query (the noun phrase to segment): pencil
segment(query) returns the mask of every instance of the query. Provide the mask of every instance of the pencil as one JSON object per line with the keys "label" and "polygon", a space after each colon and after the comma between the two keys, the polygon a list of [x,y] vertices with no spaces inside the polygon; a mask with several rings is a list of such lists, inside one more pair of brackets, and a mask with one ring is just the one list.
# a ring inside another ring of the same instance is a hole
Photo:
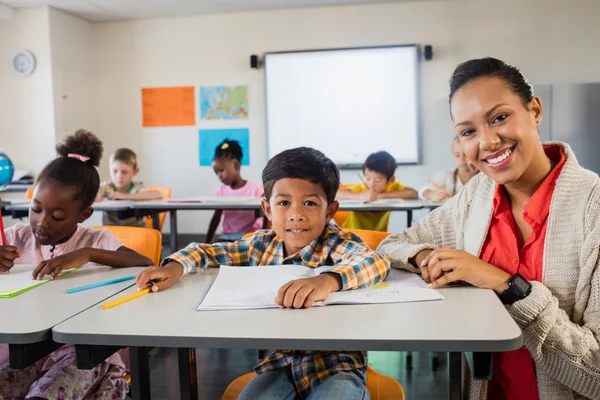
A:
{"label": "pencil", "polygon": [[111,308],[129,301],[147,294],[151,292],[152,288],[151,286],[134,293],[123,297],[105,304],[101,308],[105,310]]}
{"label": "pencil", "polygon": [[104,286],[125,281],[135,279],[135,276],[125,276],[127,277],[123,277],[105,281],[87,285],[77,287],[73,288],[67,289],[65,293],[68,294],[74,293],[86,290]]}
{"label": "pencil", "polygon": [[7,245],[6,240],[3,223],[3,220],[2,215],[0,210],[0,236],[2,241],[2,245],[5,246]]}
{"label": "pencil", "polygon": [[370,189],[364,178],[362,177],[360,173],[357,172],[357,174],[360,179],[367,189],[367,190],[371,190]]}
{"label": "pencil", "polygon": [[440,190],[444,189],[444,187],[437,184],[428,177],[425,178],[437,189]]}

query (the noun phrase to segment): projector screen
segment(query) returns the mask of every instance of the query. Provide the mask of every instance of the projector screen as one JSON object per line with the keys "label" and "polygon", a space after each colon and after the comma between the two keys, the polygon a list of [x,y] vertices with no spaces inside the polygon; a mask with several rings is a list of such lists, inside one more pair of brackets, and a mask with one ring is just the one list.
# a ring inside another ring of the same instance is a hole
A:
{"label": "projector screen", "polygon": [[418,95],[419,50],[418,46],[391,46],[387,47],[276,53],[265,54],[267,113],[267,138],[269,158],[286,149],[302,146],[312,147],[322,151],[341,168],[355,168],[361,166],[369,154],[383,149],[394,156],[398,164],[415,164],[420,162],[419,149],[420,133]]}

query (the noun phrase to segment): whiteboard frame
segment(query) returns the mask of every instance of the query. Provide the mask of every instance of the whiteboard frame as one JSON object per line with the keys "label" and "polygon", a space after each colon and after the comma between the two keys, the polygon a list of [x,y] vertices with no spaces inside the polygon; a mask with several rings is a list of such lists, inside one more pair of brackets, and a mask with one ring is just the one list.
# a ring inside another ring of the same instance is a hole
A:
{"label": "whiteboard frame", "polygon": [[[417,147],[417,160],[414,162],[397,162],[396,166],[407,165],[422,165],[422,127],[421,94],[421,68],[422,50],[420,44],[399,44],[397,45],[363,46],[359,47],[331,48],[270,52],[264,53],[263,58],[265,89],[265,100],[266,118],[265,125],[266,129],[267,161],[275,155],[269,154],[269,114],[267,82],[267,56],[272,55],[334,51],[363,50],[389,48],[398,48],[415,47],[417,55],[415,62],[415,75],[416,89],[415,94],[417,138],[416,137]],[[341,170],[362,170],[363,164],[335,164]]]}

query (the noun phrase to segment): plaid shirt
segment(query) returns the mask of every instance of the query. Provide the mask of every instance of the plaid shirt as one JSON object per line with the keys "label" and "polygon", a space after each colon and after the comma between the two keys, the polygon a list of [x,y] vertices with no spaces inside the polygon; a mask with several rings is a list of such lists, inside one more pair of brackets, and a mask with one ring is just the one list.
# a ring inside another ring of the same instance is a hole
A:
{"label": "plaid shirt", "polygon": [[[335,266],[328,272],[338,273],[341,279],[343,290],[357,289],[369,286],[385,279],[390,267],[389,259],[376,253],[367,247],[359,237],[332,224],[326,226],[321,236],[307,245],[296,254],[285,257],[283,243],[276,235],[274,231],[268,230],[258,231],[250,238],[231,243],[203,244],[193,243],[163,261],[163,265],[171,261],[176,261],[183,266],[184,274],[194,273],[200,268],[217,267],[221,265],[236,266],[259,266],[293,264],[314,267],[325,265]],[[295,385],[298,393],[305,398],[310,392],[329,377],[340,371],[360,370],[364,373],[367,367],[367,352],[286,351],[272,351],[255,369],[256,373],[261,373],[284,367],[291,367]]]}

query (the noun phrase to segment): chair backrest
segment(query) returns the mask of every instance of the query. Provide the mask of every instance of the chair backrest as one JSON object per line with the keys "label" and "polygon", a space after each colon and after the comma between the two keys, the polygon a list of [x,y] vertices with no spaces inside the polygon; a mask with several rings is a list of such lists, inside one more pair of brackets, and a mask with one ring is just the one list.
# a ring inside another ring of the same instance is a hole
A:
{"label": "chair backrest", "polygon": [[[146,190],[151,191],[158,191],[162,193],[163,199],[171,198],[171,194],[172,192],[171,188],[159,186],[146,186]],[[159,214],[159,228],[161,232],[166,216],[166,212]],[[145,221],[148,228],[152,229],[153,225],[152,218],[149,216],[144,218]]]}
{"label": "chair backrest", "polygon": [[25,194],[25,198],[29,200],[31,200],[33,197],[34,187],[32,186],[30,187],[28,187]]}
{"label": "chair backrest", "polygon": [[[336,223],[340,226],[342,226],[351,213],[351,211],[337,211],[333,218]],[[339,188],[341,190],[345,189],[349,189],[351,187],[355,185],[351,184],[341,184]]]}
{"label": "chair backrest", "polygon": [[360,237],[365,243],[371,249],[375,250],[384,239],[391,235],[391,233],[387,232],[373,231],[369,230],[355,229],[347,229],[347,231],[351,232]]}
{"label": "chair backrest", "polygon": [[154,265],[159,265],[162,247],[162,236],[159,231],[152,229],[136,227],[122,226],[96,226],[93,228],[100,229],[104,228],[107,229],[122,242],[124,246],[129,248],[149,258],[153,261]]}

